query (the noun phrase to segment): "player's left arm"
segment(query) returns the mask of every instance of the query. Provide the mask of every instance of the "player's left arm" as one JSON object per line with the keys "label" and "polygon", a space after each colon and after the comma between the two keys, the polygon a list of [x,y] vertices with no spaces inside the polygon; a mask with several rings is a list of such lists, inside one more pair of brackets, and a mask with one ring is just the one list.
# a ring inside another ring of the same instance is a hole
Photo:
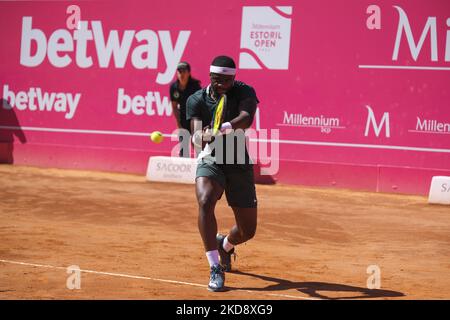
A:
{"label": "player's left arm", "polygon": [[248,85],[242,85],[244,86],[239,86],[237,96],[238,94],[238,116],[230,121],[228,125],[226,124],[224,125],[229,127],[224,129],[245,129],[249,128],[252,124],[253,120],[259,101],[256,95],[254,88]]}
{"label": "player's left arm", "polygon": [[257,99],[254,97],[248,97],[240,102],[238,107],[239,111],[238,116],[230,121],[231,126],[234,130],[239,129],[245,129],[249,128],[252,124],[257,105]]}

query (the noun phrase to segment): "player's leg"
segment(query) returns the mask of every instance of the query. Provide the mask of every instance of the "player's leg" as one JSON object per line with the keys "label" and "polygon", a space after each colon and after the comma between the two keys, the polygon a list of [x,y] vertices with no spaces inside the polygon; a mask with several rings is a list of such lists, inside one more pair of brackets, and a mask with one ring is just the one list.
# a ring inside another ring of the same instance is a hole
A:
{"label": "player's leg", "polygon": [[221,264],[226,271],[231,271],[231,256],[234,252],[234,246],[247,241],[254,237],[256,231],[257,221],[257,206],[256,191],[254,182],[253,169],[252,165],[244,165],[240,166],[227,167],[226,176],[227,179],[226,190],[225,190],[228,203],[232,208],[236,219],[236,225],[232,227],[228,235],[218,235],[215,240],[218,242]]}
{"label": "player's leg", "polygon": [[198,222],[198,227],[203,241],[204,247],[206,252],[213,250],[217,250],[216,236],[217,232],[217,224],[214,212],[215,206],[222,194],[224,189],[217,181],[208,177],[198,177],[196,180],[196,192],[199,209]]}
{"label": "player's leg", "polygon": [[208,290],[213,291],[220,291],[224,289],[225,276],[224,272],[219,262],[219,254],[216,241],[217,228],[217,224],[214,212],[215,207],[217,202],[223,194],[225,181],[224,176],[220,169],[215,164],[205,163],[198,163],[197,169],[196,188],[197,199],[199,207],[198,226],[203,242],[210,269],[210,280],[208,286]]}
{"label": "player's leg", "polygon": [[245,242],[253,238],[256,232],[257,224],[257,208],[244,208],[232,207],[235,217],[236,225],[232,227],[227,237],[227,241],[230,245],[227,247],[228,251],[234,246]]}
{"label": "player's leg", "polygon": [[218,244],[221,264],[225,271],[230,272],[232,268],[231,266],[232,262],[232,256],[234,253],[234,247],[253,238],[256,232],[257,224],[257,208],[248,208],[232,207],[235,216],[236,224],[231,229],[227,236],[218,234],[216,240]]}

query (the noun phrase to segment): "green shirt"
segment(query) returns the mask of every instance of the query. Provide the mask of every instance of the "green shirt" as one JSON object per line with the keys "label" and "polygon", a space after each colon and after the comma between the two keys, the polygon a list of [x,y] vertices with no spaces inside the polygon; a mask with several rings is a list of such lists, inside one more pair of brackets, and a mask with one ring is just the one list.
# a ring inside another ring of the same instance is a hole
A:
{"label": "green shirt", "polygon": [[[245,111],[250,114],[252,121],[255,113],[257,104],[259,101],[253,88],[245,83],[239,81],[235,81],[233,87],[226,93],[227,97],[227,105],[226,112],[224,116],[224,122],[228,122],[237,117],[241,111]],[[217,101],[212,98],[209,93],[209,87],[200,90],[191,95],[188,99],[186,107],[186,119],[199,118],[202,122],[202,128],[211,124],[213,114],[217,105]],[[231,139],[227,139],[227,135],[222,135],[215,138],[215,144],[223,143],[223,159],[225,159],[228,148],[234,148],[234,163],[245,161],[245,163],[250,163],[246,145],[239,147],[238,143],[242,143],[242,140],[235,137],[233,145]],[[239,150],[245,150],[244,154],[239,154]],[[223,139],[222,143],[219,139]],[[219,164],[220,159],[217,159]]]}

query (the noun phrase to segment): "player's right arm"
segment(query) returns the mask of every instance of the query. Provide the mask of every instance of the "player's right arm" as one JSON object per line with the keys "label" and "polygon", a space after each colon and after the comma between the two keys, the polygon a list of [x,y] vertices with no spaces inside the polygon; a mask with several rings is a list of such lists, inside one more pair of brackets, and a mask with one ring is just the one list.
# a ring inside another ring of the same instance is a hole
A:
{"label": "player's right arm", "polygon": [[190,127],[192,135],[192,141],[196,148],[201,148],[202,151],[205,146],[205,142],[203,138],[203,134],[204,130],[202,118],[201,107],[201,95],[197,92],[190,96],[187,101],[186,106],[186,117],[190,122]]}
{"label": "player's right arm", "polygon": [[202,123],[201,119],[197,118],[193,117],[195,118],[191,118],[191,123],[190,121],[192,136],[192,141],[195,146],[201,148],[202,151],[205,145],[205,144],[203,140],[203,132]]}

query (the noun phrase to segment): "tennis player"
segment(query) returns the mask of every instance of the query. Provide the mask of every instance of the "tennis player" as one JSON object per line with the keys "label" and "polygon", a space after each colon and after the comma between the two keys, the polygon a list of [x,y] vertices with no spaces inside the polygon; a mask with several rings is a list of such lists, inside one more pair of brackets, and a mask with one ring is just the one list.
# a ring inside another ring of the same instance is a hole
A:
{"label": "tennis player", "polygon": [[[210,267],[210,278],[207,290],[214,291],[223,291],[225,281],[225,271],[231,271],[231,257],[235,250],[235,246],[245,242],[254,237],[257,224],[257,200],[254,181],[253,166],[247,150],[245,140],[233,138],[228,132],[239,129],[245,130],[251,126],[258,102],[255,90],[250,86],[242,82],[235,80],[236,66],[232,58],[225,56],[217,56],[210,65],[210,85],[190,96],[187,102],[187,120],[190,120],[193,140],[204,137],[209,128],[219,98],[222,94],[226,94],[227,98],[226,110],[221,128],[222,135],[215,137],[214,143],[223,138],[222,144],[223,148],[206,155],[201,152],[199,156],[196,177],[196,194],[199,207],[198,225]],[[218,229],[214,211],[217,201],[221,198],[224,190],[228,204],[233,210],[236,222],[227,235],[221,235],[217,233]],[[230,161],[223,161],[230,150],[235,154]],[[239,154],[239,150],[243,150],[243,154]],[[221,160],[217,155],[221,152]],[[207,141],[202,142],[203,148]],[[197,140],[193,144],[200,144]],[[244,143],[243,147],[237,144]]]}

